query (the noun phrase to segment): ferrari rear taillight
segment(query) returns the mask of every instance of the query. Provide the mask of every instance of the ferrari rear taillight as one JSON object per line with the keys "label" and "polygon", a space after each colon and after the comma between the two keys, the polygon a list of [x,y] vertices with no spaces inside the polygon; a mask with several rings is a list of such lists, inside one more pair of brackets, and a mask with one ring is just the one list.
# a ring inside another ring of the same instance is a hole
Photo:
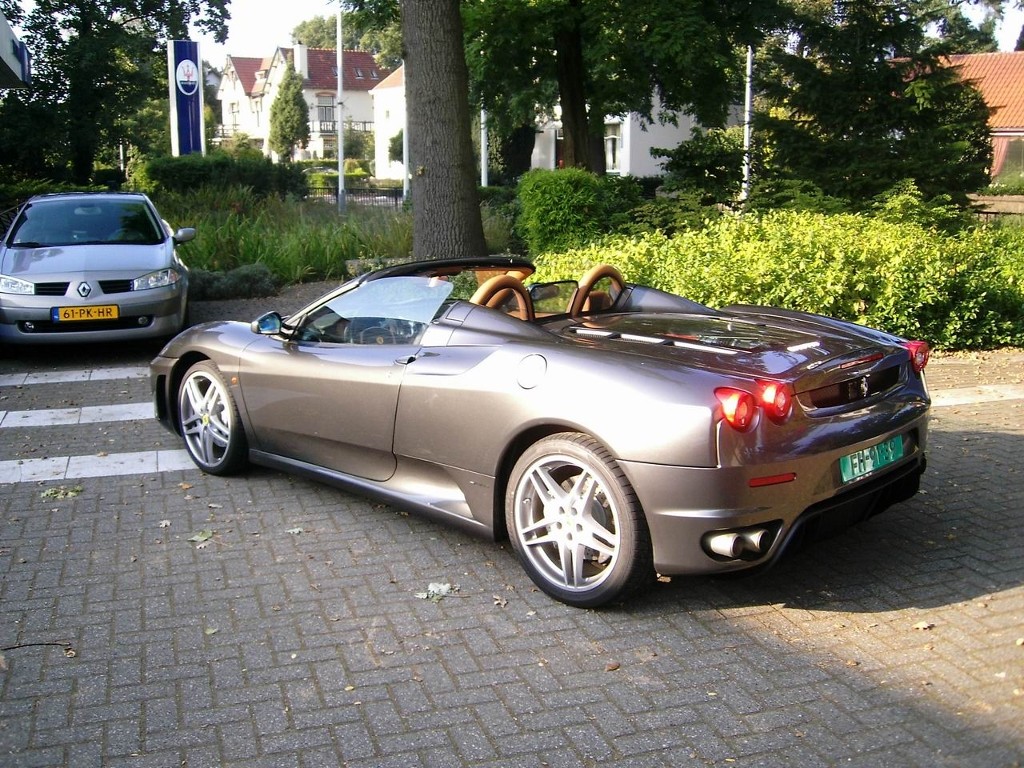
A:
{"label": "ferrari rear taillight", "polygon": [[754,388],[754,392],[728,387],[716,388],[715,394],[721,405],[722,418],[732,427],[739,431],[747,431],[754,423],[758,410],[763,409],[768,418],[774,422],[781,423],[788,419],[792,412],[792,396],[787,386],[778,382],[759,382]]}
{"label": "ferrari rear taillight", "polygon": [[763,382],[761,386],[761,403],[770,419],[779,423],[785,421],[790,415],[792,408],[792,398],[787,387],[777,382]]}
{"label": "ferrari rear taillight", "polygon": [[731,388],[722,387],[715,390],[715,394],[721,404],[723,418],[731,426],[740,431],[745,431],[752,425],[756,414],[756,403],[753,396],[747,392]]}
{"label": "ferrari rear taillight", "polygon": [[902,345],[909,351],[911,365],[916,373],[923,371],[929,361],[930,353],[930,348],[927,342],[921,341],[907,341]]}

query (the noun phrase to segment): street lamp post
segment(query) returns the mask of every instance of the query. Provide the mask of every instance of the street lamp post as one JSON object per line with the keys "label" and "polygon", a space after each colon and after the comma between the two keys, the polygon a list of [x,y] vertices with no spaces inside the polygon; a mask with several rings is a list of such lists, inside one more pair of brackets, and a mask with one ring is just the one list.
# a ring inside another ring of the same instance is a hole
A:
{"label": "street lamp post", "polygon": [[337,201],[339,213],[344,213],[346,209],[345,188],[344,159],[343,96],[343,39],[342,34],[343,28],[342,17],[343,13],[341,1],[339,3],[336,30],[337,39],[336,48],[337,86],[336,111],[337,141],[338,171],[338,186]]}

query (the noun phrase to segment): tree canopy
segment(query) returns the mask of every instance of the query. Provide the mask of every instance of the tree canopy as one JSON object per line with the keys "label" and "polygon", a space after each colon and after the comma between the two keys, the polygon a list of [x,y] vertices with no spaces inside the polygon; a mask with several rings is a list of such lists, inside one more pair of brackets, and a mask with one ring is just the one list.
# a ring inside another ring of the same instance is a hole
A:
{"label": "tree canopy", "polygon": [[[393,69],[400,65],[402,59],[401,46],[401,31],[396,17],[383,20],[378,16],[356,9],[351,9],[344,15],[342,31],[344,48],[348,50],[361,50],[373,53],[381,67]],[[336,47],[337,17],[318,16],[300,23],[292,30],[292,40],[313,48],[332,49]]]}
{"label": "tree canopy", "polygon": [[742,49],[761,40],[764,30],[775,28],[784,8],[774,0],[724,0],[714,3],[684,0],[465,0],[466,44],[475,97],[506,132],[533,119],[538,111],[553,115],[557,104],[563,125],[563,164],[602,171],[604,154],[600,150],[606,116],[636,112],[651,121],[673,112],[688,112],[710,127],[724,124],[728,109],[741,95]]}
{"label": "tree canopy", "polygon": [[305,147],[310,137],[309,114],[308,106],[304,96],[302,79],[289,60],[270,110],[270,127],[268,141],[270,148],[285,162],[291,161],[295,147]]}
{"label": "tree canopy", "polygon": [[804,3],[790,25],[764,50],[758,69],[757,91],[761,96],[755,130],[762,147],[761,176],[810,181],[828,196],[862,203],[909,178],[928,197],[946,193],[957,199],[985,184],[992,153],[987,126],[988,110],[978,92],[941,61],[942,46],[926,41],[926,5],[898,0],[846,0],[839,4]]}
{"label": "tree canopy", "polygon": [[[219,42],[226,38],[229,0],[38,0],[26,14],[17,0],[0,0],[0,8],[12,22],[19,25],[33,56],[33,82],[29,89],[8,92],[0,103],[0,162],[14,175],[56,176],[67,175],[77,183],[87,183],[92,176],[94,161],[101,148],[133,139],[124,132],[130,116],[145,108],[148,101],[166,90],[166,41],[188,37],[189,24],[212,33]],[[25,146],[28,135],[32,137],[31,146]]]}

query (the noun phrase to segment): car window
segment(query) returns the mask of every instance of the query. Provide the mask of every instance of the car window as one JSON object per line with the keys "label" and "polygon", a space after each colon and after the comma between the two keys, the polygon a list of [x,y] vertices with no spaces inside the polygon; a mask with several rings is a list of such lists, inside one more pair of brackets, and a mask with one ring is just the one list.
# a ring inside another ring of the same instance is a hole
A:
{"label": "car window", "polygon": [[452,283],[442,278],[433,278],[402,276],[369,281],[329,299],[306,315],[297,333],[299,340],[326,343],[363,344],[414,344],[445,303],[452,291]]}
{"label": "car window", "polygon": [[158,244],[166,238],[163,229],[145,202],[134,200],[93,200],[86,198],[63,200],[45,200],[33,203],[24,209],[12,229],[9,244],[15,247],[65,246],[79,244]]}

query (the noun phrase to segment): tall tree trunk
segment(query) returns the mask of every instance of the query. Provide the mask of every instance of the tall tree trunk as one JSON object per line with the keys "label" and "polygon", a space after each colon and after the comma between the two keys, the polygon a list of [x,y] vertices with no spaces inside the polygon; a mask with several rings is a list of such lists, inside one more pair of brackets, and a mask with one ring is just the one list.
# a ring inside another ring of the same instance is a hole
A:
{"label": "tall tree trunk", "polygon": [[468,75],[463,46],[463,30],[458,0],[402,0],[401,6],[408,122],[413,222],[413,254],[416,259],[481,256],[486,254],[476,178],[476,166],[473,153],[468,92]]}
{"label": "tall tree trunk", "polygon": [[582,34],[580,19],[581,9],[579,0],[571,0],[564,23],[555,30],[554,37],[563,136],[562,159],[564,167],[575,167],[592,170],[589,142],[587,103],[584,83],[585,73]]}

